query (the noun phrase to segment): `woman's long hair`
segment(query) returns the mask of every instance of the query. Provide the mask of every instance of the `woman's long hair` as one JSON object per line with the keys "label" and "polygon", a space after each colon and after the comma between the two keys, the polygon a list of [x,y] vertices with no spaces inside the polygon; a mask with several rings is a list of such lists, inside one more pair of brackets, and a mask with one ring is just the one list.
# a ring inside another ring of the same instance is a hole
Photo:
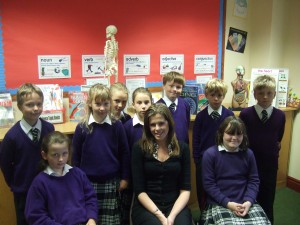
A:
{"label": "woman's long hair", "polygon": [[154,150],[154,145],[155,141],[156,141],[151,132],[150,127],[150,118],[158,114],[162,115],[167,121],[169,126],[169,131],[167,137],[166,144],[167,146],[171,145],[172,147],[172,155],[179,155],[180,150],[179,147],[178,141],[176,136],[175,131],[174,121],[171,113],[168,107],[164,104],[160,103],[156,103],[156,104],[151,105],[145,114],[144,119],[143,133],[142,138],[140,143],[142,148],[146,153],[153,154]]}

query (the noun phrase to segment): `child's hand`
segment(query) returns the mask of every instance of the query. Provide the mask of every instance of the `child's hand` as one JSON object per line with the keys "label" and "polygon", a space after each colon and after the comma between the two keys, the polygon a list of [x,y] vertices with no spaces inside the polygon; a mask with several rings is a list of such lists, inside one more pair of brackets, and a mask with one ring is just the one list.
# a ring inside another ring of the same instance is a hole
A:
{"label": "child's hand", "polygon": [[96,223],[94,219],[89,219],[87,223],[85,224],[88,225],[96,225]]}
{"label": "child's hand", "polygon": [[121,180],[120,183],[118,192],[119,191],[120,192],[127,188],[128,184],[128,181],[126,180]]}
{"label": "child's hand", "polygon": [[232,202],[228,202],[227,207],[229,209],[237,216],[242,216],[240,215],[244,212],[244,208],[243,205],[238,203]]}
{"label": "child's hand", "polygon": [[242,217],[243,217],[247,215],[252,204],[250,203],[252,202],[247,201],[243,203],[242,206],[244,207],[244,211],[239,215]]}

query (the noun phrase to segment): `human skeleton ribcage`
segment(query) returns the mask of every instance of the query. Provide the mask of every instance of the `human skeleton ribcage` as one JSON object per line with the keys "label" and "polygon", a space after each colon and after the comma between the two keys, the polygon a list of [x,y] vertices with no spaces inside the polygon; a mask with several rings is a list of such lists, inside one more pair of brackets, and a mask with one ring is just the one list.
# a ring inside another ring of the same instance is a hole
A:
{"label": "human skeleton ribcage", "polygon": [[118,71],[118,62],[117,58],[118,54],[118,42],[114,40],[107,40],[106,43],[104,50],[105,62],[105,75],[107,76],[116,75],[117,77]]}

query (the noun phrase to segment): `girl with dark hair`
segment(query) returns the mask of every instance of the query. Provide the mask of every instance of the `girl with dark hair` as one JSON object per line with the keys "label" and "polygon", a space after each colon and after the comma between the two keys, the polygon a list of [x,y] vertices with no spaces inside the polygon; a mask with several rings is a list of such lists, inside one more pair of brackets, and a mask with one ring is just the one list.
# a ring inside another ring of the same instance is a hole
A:
{"label": "girl with dark hair", "polygon": [[256,203],[256,198],[259,186],[259,179],[255,159],[252,151],[248,147],[248,140],[244,123],[238,117],[230,116],[225,119],[217,131],[216,140],[217,145],[208,148],[204,153],[202,162],[203,178],[203,186],[207,196],[207,205],[201,216],[201,222],[206,225],[210,224],[257,224],[266,225],[270,223],[266,215],[261,206]]}

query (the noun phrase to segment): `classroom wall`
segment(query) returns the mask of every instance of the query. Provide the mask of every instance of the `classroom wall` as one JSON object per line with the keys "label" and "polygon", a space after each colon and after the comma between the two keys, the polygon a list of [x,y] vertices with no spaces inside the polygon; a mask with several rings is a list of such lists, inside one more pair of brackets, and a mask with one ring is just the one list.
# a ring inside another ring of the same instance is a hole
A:
{"label": "classroom wall", "polygon": [[[79,85],[85,84],[85,80],[82,76],[82,68],[81,59],[82,55],[88,55],[103,54],[106,38],[105,30],[108,25],[113,24],[119,29],[116,38],[119,44],[119,81],[124,81],[123,54],[150,54],[151,58],[150,67],[150,76],[145,76],[147,83],[161,82],[160,67],[160,54],[184,54],[184,73],[187,80],[194,80],[194,54],[218,55],[219,38],[220,0],[187,0],[183,2],[179,0],[148,0],[138,1],[132,0],[116,1],[106,1],[90,0],[86,2],[78,0],[66,0],[62,1],[46,0],[41,1],[37,0],[4,1],[0,0],[1,9],[0,16],[2,20],[5,79],[7,89],[15,89],[25,82],[29,82],[42,84],[57,83],[61,86],[66,86],[65,91],[75,86],[79,89]],[[38,64],[37,55],[71,55],[71,79],[38,79]],[[218,70],[212,75],[217,77]],[[18,75],[18,79],[14,78]]]}
{"label": "classroom wall", "polygon": [[[298,97],[300,97],[300,78],[299,74],[300,70],[300,65],[299,61],[300,57],[300,28],[299,24],[300,18],[300,1],[296,0],[288,0],[286,4],[287,4],[287,10],[288,17],[287,21],[285,25],[286,29],[283,40],[283,49],[284,47],[283,56],[283,63],[286,67],[290,69],[291,78],[289,84],[292,89],[298,94]],[[300,129],[300,115],[299,110],[295,116],[292,136],[291,149],[289,167],[289,171],[288,175],[300,181],[300,162],[299,164],[300,156],[300,141],[299,137]]]}
{"label": "classroom wall", "polygon": [[[238,18],[233,16],[234,0],[227,0],[226,19],[226,35],[225,42],[226,44],[229,27],[237,28],[248,32],[246,48],[244,54],[234,52],[225,50],[224,55],[224,80],[229,84],[236,77],[235,68],[238,65],[244,65],[246,70],[245,79],[250,79],[252,68],[289,68],[289,86],[300,96],[300,75],[299,77],[300,65],[299,61],[300,55],[300,28],[298,24],[300,20],[300,1],[296,0],[263,0],[254,0],[248,1],[248,14],[246,19]],[[300,153],[299,149],[300,143],[299,135],[300,127],[300,117],[297,111],[295,115],[292,134],[290,158],[288,175],[300,181]],[[229,85],[229,90],[224,102],[230,103],[233,92]]]}

